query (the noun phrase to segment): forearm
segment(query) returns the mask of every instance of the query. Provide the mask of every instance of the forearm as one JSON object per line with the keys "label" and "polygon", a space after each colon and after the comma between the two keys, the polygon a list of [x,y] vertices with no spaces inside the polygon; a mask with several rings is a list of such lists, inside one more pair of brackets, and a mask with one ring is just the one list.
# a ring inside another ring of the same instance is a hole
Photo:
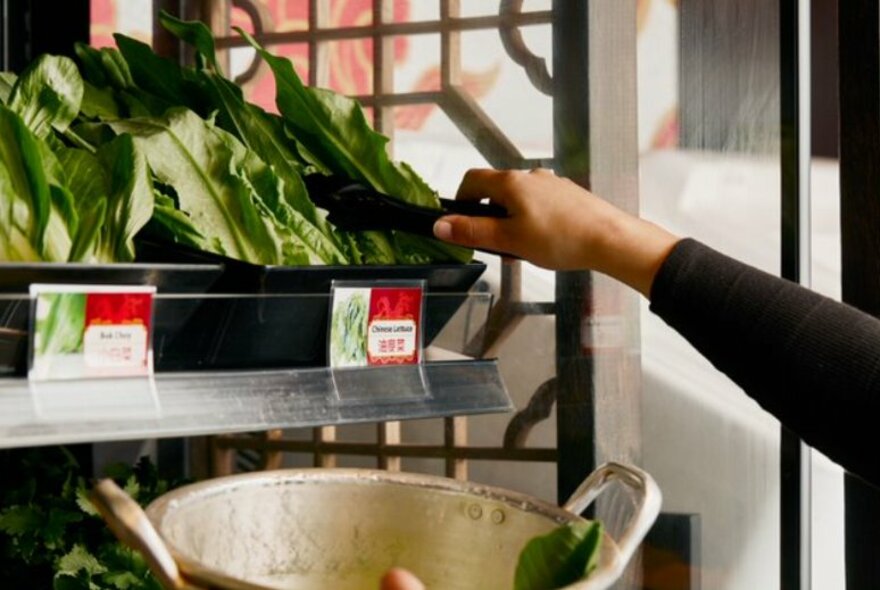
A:
{"label": "forearm", "polygon": [[651,309],[689,340],[706,357],[764,407],[811,444],[853,472],[875,483],[880,482],[880,464],[872,451],[875,418],[880,410],[880,321],[840,303],[726,257],[692,240],[684,240],[673,249],[657,274],[651,293]]}

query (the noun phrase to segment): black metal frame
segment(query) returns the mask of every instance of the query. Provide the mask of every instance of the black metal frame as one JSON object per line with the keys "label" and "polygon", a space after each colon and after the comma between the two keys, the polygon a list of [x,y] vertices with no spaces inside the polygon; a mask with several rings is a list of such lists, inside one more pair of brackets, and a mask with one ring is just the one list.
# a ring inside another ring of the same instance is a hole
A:
{"label": "black metal frame", "polygon": [[[839,0],[840,136],[842,292],[844,301],[880,318],[880,7],[875,0]],[[880,506],[880,491],[855,477],[846,475],[845,486],[846,565],[847,587],[853,589],[880,587]]]}
{"label": "black metal frame", "polygon": [[[0,0],[0,65],[2,70],[19,71],[41,54],[48,53],[59,55],[72,55],[75,42],[89,42],[90,34],[90,0],[66,0],[62,2],[53,2],[49,0]],[[51,18],[35,17],[42,10],[51,11]]]}
{"label": "black metal frame", "polygon": [[[558,454],[557,495],[563,502],[596,466],[594,383],[593,364],[582,352],[580,328],[584,306],[591,296],[592,282],[590,274],[581,272],[558,272],[556,279],[557,438]],[[557,73],[554,80],[554,149],[559,173],[586,187],[590,187],[589,128],[589,44],[584,42],[585,32],[589,30],[588,0],[569,0],[554,2],[554,69]],[[566,71],[564,76],[557,74]]]}
{"label": "black metal frame", "polygon": [[[780,42],[781,110],[780,114],[781,138],[781,276],[793,282],[800,282],[802,272],[800,247],[803,229],[800,223],[801,209],[800,194],[803,189],[800,176],[801,141],[803,140],[800,127],[800,41],[798,0],[780,0]],[[809,583],[802,577],[802,566],[809,557],[802,555],[802,541],[807,533],[803,528],[810,526],[802,519],[802,477],[802,444],[798,436],[782,425],[780,431],[780,567],[781,587],[785,590],[799,590]]]}
{"label": "black metal frame", "polygon": [[8,29],[8,8],[9,0],[0,0],[0,71],[5,71],[9,70],[8,59],[9,48]]}
{"label": "black metal frame", "polygon": [[[880,165],[880,7],[875,0],[832,0],[821,4],[822,11],[838,10],[839,76],[839,136],[841,203],[842,296],[844,301],[876,317],[880,316]],[[782,161],[783,179],[782,260],[784,277],[797,281],[802,270],[798,267],[799,253],[798,195],[800,189],[797,171],[800,138],[798,122],[798,9],[796,0],[781,0],[782,28]],[[856,477],[845,474],[845,540],[847,588],[856,589],[880,587],[880,492]],[[802,542],[806,524],[801,517],[802,445],[795,435],[783,429],[781,464],[781,573],[783,590],[802,588]]]}

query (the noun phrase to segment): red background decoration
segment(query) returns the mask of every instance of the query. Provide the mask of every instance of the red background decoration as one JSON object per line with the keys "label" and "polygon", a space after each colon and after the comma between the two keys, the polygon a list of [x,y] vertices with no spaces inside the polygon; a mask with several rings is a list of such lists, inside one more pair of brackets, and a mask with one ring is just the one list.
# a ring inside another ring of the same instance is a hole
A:
{"label": "red background decoration", "polygon": [[[329,43],[327,50],[329,78],[327,85],[333,90],[351,96],[367,95],[373,93],[373,40],[369,37]],[[149,43],[152,23],[142,22],[137,30],[123,30],[123,24],[132,18],[121,18],[120,13],[129,9],[122,0],[93,0],[91,4],[91,44],[96,47],[115,46],[112,34],[118,31]],[[268,17],[267,29],[275,32],[306,31],[309,26],[309,3],[304,0],[262,0],[261,4]],[[332,0],[327,28],[368,26],[372,24],[372,0]],[[271,112],[276,112],[274,78],[265,67],[245,88],[247,99]],[[419,130],[437,109],[435,103],[400,107],[393,112],[397,129]],[[484,97],[494,86],[499,76],[500,67],[496,66],[485,72],[462,72],[461,84],[468,93],[476,98]],[[309,76],[308,48],[306,44],[281,44],[267,47],[274,53],[290,59],[301,77],[307,81]],[[440,90],[440,65],[425,67],[409,92],[423,92]],[[400,36],[394,39],[394,63],[399,66],[407,62],[412,51],[408,37]],[[411,0],[395,0],[393,7],[393,22],[408,22],[412,16]],[[232,8],[231,25],[253,33],[253,24],[242,9]]]}

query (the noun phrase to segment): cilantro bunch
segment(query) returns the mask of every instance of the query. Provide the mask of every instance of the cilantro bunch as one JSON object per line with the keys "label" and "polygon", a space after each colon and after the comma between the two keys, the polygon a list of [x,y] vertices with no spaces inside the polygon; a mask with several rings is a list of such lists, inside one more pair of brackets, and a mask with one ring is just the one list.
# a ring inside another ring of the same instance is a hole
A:
{"label": "cilantro bunch", "polygon": [[[57,447],[2,452],[0,456],[0,468],[5,475],[0,486],[0,580],[4,580],[4,587],[61,590],[161,590],[161,586],[151,575],[143,558],[117,541],[88,499],[89,477],[68,449]],[[159,478],[156,467],[144,457],[135,465],[114,465],[106,471],[106,476],[114,478],[137,502],[145,505],[169,489],[169,483]]]}

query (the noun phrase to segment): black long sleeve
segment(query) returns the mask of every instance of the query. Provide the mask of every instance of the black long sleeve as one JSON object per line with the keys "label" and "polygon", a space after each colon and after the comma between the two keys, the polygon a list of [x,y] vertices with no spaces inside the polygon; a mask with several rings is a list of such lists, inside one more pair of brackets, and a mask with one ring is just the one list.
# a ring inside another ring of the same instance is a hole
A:
{"label": "black long sleeve", "polygon": [[811,445],[854,474],[880,486],[880,321],[850,306],[832,300],[786,280],[775,277],[723,255],[694,240],[679,241],[658,272],[651,291],[651,310],[690,341],[692,345],[761,405]]}

